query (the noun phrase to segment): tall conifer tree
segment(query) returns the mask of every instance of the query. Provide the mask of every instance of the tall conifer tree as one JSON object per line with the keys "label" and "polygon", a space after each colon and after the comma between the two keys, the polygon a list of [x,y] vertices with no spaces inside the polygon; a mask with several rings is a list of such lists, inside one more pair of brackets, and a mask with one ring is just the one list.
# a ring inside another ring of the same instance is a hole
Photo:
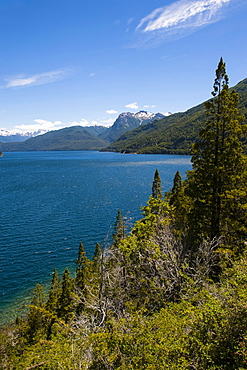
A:
{"label": "tall conifer tree", "polygon": [[152,185],[152,193],[150,197],[148,202],[148,206],[146,206],[142,207],[143,214],[146,216],[150,214],[151,213],[154,215],[158,215],[160,216],[163,212],[165,208],[165,205],[162,193],[161,179],[159,173],[158,169],[157,168],[154,175],[154,179]]}
{"label": "tall conifer tree", "polygon": [[162,198],[162,194],[161,181],[158,169],[156,169],[154,176],[154,178],[152,188],[152,197],[158,199]]}
{"label": "tall conifer tree", "polygon": [[238,112],[238,94],[234,91],[229,91],[225,62],[221,58],[216,71],[216,76],[213,87],[213,99],[205,103],[206,112],[208,119],[205,126],[200,132],[200,141],[193,146],[192,153],[192,163],[193,169],[188,174],[189,184],[188,188],[190,196],[192,200],[192,208],[190,218],[191,225],[190,226],[193,241],[202,239],[203,236],[211,239],[224,235],[228,241],[239,240],[242,235],[246,233],[246,158],[243,154],[241,138],[245,129],[242,123],[244,119]]}
{"label": "tall conifer tree", "polygon": [[60,293],[61,293],[60,284],[57,271],[55,267],[54,269],[51,287],[49,293],[48,299],[46,303],[46,309],[52,312],[56,312],[58,308],[58,301]]}
{"label": "tall conifer tree", "polygon": [[45,329],[46,323],[46,317],[41,313],[43,308],[45,307],[45,294],[43,288],[40,284],[37,284],[36,287],[33,292],[34,294],[31,303],[30,309],[28,314],[27,323],[28,323],[27,330],[27,338],[29,342],[33,342],[36,338],[37,339],[39,335],[43,335],[42,334]]}
{"label": "tall conifer tree", "polygon": [[112,236],[113,236],[113,246],[116,247],[117,247],[119,243],[125,236],[125,226],[124,224],[122,215],[120,210],[118,210],[118,215],[117,213],[116,221],[114,227],[114,232]]}
{"label": "tall conifer tree", "polygon": [[78,254],[78,257],[76,263],[77,265],[75,282],[77,287],[81,289],[82,291],[85,287],[85,272],[86,268],[89,263],[89,261],[87,257],[86,258],[86,253],[83,246],[82,242],[80,242]]}
{"label": "tall conifer tree", "polygon": [[187,215],[187,208],[188,206],[184,192],[184,184],[183,182],[179,171],[177,171],[174,177],[173,186],[171,190],[167,195],[169,200],[170,212],[173,218],[173,222],[177,235],[181,235],[184,233],[186,225]]}
{"label": "tall conifer tree", "polygon": [[73,302],[73,294],[74,282],[72,278],[70,277],[70,273],[67,267],[66,268],[62,277],[62,290],[61,295],[59,301],[59,305],[58,316],[62,318],[66,321],[68,321],[71,317]]}

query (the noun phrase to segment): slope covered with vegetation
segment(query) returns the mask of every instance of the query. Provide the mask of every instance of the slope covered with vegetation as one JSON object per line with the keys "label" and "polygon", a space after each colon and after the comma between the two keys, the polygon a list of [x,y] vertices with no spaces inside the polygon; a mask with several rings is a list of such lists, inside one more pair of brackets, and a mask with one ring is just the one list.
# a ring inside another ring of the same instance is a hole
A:
{"label": "slope covered with vegetation", "polygon": [[187,172],[187,178],[182,182],[179,172],[175,173],[173,188],[164,195],[158,169],[154,174],[151,196],[143,210],[143,218],[136,222],[130,233],[126,234],[126,229],[120,210],[116,219],[111,245],[96,245],[94,255],[89,260],[80,242],[74,277],[66,268],[60,279],[55,269],[49,292],[46,296],[41,285],[37,285],[26,317],[17,318],[16,322],[2,329],[0,339],[1,368],[11,370],[33,369],[134,370],[158,369],[181,370],[189,369],[206,370],[220,370],[247,369],[247,252],[246,248],[247,226],[247,160],[243,152],[241,140],[246,131],[242,116],[238,112],[238,94],[229,91],[225,64],[221,58],[217,69],[213,92],[215,99],[206,105],[206,123],[199,135],[199,141],[192,148],[192,170]]}
{"label": "slope covered with vegetation", "polygon": [[63,151],[82,150],[98,150],[107,144],[109,142],[100,139],[93,134],[94,133],[89,132],[84,128],[80,126],[74,126],[59,130],[47,132],[47,133],[29,139],[23,142],[4,143],[0,143],[0,147],[1,151],[50,151],[59,150]]}
{"label": "slope covered with vegetation", "polygon": [[[137,128],[124,134],[117,140],[112,143],[106,148],[103,150],[110,151],[145,153],[162,154],[190,154],[191,145],[198,140],[198,135],[206,121],[205,108],[203,103],[184,112],[176,113],[162,119]],[[239,95],[239,111],[247,117],[247,79],[244,79],[233,88]],[[246,141],[244,145],[246,152]]]}

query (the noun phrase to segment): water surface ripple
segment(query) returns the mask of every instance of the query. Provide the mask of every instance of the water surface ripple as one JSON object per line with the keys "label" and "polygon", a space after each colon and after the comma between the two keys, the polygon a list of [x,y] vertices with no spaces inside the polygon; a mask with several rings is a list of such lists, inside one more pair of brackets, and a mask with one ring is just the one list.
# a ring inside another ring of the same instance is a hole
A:
{"label": "water surface ripple", "polygon": [[1,211],[0,226],[0,270],[1,274],[0,287],[0,302],[1,322],[16,314],[16,310],[21,308],[16,302],[23,302],[23,297],[29,298],[29,293],[37,283],[47,284],[55,267],[61,272],[67,266],[73,271],[80,241],[82,241],[89,256],[92,255],[96,242],[103,243],[107,235],[111,236],[118,208],[131,224],[141,216],[140,207],[146,203],[150,195],[154,172],[157,167],[162,180],[163,192],[171,188],[175,172],[179,170],[182,175],[191,168],[190,156],[166,155],[143,155],[112,153],[86,152],[26,152],[24,153],[5,153],[0,160],[1,189],[0,196]]}

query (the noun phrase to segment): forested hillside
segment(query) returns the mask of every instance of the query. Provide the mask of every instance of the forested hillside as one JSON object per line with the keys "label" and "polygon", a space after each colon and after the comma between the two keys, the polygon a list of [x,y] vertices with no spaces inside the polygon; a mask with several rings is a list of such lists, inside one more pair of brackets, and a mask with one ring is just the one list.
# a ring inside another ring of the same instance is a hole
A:
{"label": "forested hillside", "polygon": [[50,151],[59,150],[63,151],[82,150],[98,150],[104,146],[108,144],[108,142],[104,140],[100,139],[91,132],[89,132],[84,128],[80,126],[72,126],[74,127],[69,127],[55,131],[51,131],[39,136],[33,137],[23,142],[0,143],[0,147],[1,151],[21,151]]}
{"label": "forested hillside", "polygon": [[0,149],[3,151],[40,151],[59,150],[63,151],[84,150],[99,150],[118,138],[124,133],[142,125],[144,125],[154,120],[164,117],[164,115],[159,113],[149,113],[145,111],[141,111],[137,113],[131,113],[129,112],[120,114],[112,126],[108,128],[103,126],[74,126],[48,132],[31,137],[24,140],[22,135],[10,135],[0,136]]}
{"label": "forested hillside", "polygon": [[[105,150],[110,151],[143,153],[164,154],[190,154],[191,145],[198,140],[198,135],[206,121],[205,108],[204,103],[197,106],[192,108],[185,112],[176,113],[157,121],[152,122],[144,126],[139,127],[122,135],[119,139],[110,144]],[[239,103],[238,107],[241,114],[244,114],[247,118],[247,77],[233,88],[239,95]],[[245,151],[247,150],[246,141],[244,144]]]}
{"label": "forested hillside", "polygon": [[155,172],[149,200],[143,208],[143,218],[136,222],[130,233],[126,233],[126,229],[120,210],[117,215],[111,244],[107,245],[96,244],[94,255],[90,259],[86,256],[82,241],[79,246],[75,273],[72,277],[67,267],[61,277],[54,271],[50,289],[46,296],[41,285],[37,285],[26,317],[17,318],[16,322],[2,329],[0,338],[1,368],[10,370],[29,369],[138,370],[155,369],[183,370],[187,369],[208,370],[220,370],[247,369],[247,253],[246,248],[247,226],[247,157],[243,154],[242,137],[247,134],[244,119],[238,112],[238,93],[229,90],[225,64],[221,58],[217,69],[213,90],[215,99],[207,103],[205,124],[199,134],[199,141],[192,146],[192,170],[187,172],[187,177],[183,182],[179,173],[175,174],[172,190],[163,195],[159,171]]}

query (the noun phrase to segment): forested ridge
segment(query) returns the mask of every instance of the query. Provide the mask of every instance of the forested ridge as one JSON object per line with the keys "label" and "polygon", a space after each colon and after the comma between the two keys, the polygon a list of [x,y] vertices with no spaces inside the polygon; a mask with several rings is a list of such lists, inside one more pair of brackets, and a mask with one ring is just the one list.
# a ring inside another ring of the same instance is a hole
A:
{"label": "forested ridge", "polygon": [[79,248],[74,277],[66,267],[61,277],[54,271],[50,289],[46,296],[41,285],[36,286],[26,317],[17,318],[16,322],[2,328],[0,339],[0,369],[86,369],[90,370],[137,369],[196,369],[200,370],[247,369],[247,257],[246,253],[247,217],[247,159],[243,152],[242,140],[246,135],[244,119],[238,112],[238,93],[229,90],[225,64],[222,58],[218,65],[212,93],[215,98],[205,104],[205,124],[199,134],[200,140],[192,147],[192,170],[188,171],[186,179],[182,181],[179,171],[175,175],[172,189],[164,195],[158,168],[155,173],[149,200],[142,210],[143,216],[128,233],[120,209],[117,213],[111,245],[96,244],[94,255],[88,259],[81,241]]}
{"label": "forested ridge", "polygon": [[[199,139],[199,133],[205,124],[206,120],[204,102],[183,112],[179,112],[158,120],[125,133],[103,150],[129,153],[150,154],[190,154],[191,145]],[[247,118],[247,78],[240,82],[233,88],[239,95],[239,100],[238,107],[240,112]],[[247,142],[244,138],[244,148],[246,154],[247,152]]]}
{"label": "forested ridge", "polygon": [[85,128],[81,126],[74,126],[70,127],[67,127],[63,129],[48,132],[44,134],[33,137],[21,142],[10,142],[0,143],[0,147],[1,151],[5,152],[9,152],[38,151],[55,151],[59,150],[64,151],[91,150],[98,150],[104,146],[108,144],[108,142],[100,139],[94,134],[97,130],[93,127]]}

